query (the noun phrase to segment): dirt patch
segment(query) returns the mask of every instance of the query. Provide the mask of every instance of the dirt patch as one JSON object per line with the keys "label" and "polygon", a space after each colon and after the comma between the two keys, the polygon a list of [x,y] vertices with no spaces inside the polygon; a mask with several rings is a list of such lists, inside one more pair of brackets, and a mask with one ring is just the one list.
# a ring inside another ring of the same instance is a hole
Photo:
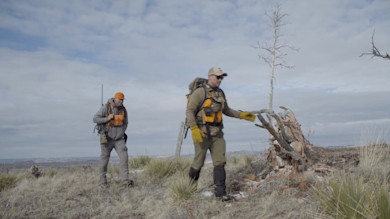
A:
{"label": "dirt patch", "polygon": [[335,148],[313,147],[313,151],[310,152],[310,159],[312,163],[312,165],[320,163],[325,164],[329,166],[334,167],[338,169],[342,169],[358,165],[359,163],[359,147],[349,147]]}

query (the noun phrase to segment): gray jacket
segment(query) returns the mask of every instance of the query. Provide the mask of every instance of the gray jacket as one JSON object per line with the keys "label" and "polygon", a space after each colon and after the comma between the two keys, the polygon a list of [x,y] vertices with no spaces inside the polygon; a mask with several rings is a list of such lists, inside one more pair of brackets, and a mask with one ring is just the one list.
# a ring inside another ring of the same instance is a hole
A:
{"label": "gray jacket", "polygon": [[124,139],[124,134],[127,128],[128,122],[128,115],[126,109],[123,105],[119,107],[116,107],[114,102],[114,98],[110,98],[105,105],[102,106],[94,116],[93,118],[93,122],[98,124],[105,124],[109,121],[107,117],[109,113],[108,108],[109,110],[110,104],[114,106],[113,111],[114,114],[117,115],[121,114],[121,111],[124,110],[124,119],[123,124],[124,125],[120,126],[113,127],[106,125],[106,129],[108,137],[114,140]]}

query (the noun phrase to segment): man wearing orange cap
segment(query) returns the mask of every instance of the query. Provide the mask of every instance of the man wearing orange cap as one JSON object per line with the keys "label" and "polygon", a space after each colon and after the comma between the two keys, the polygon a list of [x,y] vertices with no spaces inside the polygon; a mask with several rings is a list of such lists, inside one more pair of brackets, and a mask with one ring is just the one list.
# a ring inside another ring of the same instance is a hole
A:
{"label": "man wearing orange cap", "polygon": [[189,97],[186,113],[187,123],[191,130],[195,149],[195,156],[189,172],[189,177],[195,182],[198,180],[201,169],[204,163],[207,151],[210,150],[210,152],[214,168],[213,173],[215,188],[215,196],[224,201],[229,201],[233,198],[226,194],[226,185],[225,187],[226,174],[225,169],[226,159],[225,155],[226,151],[226,144],[223,135],[224,135],[223,131],[222,114],[232,117],[243,119],[254,122],[255,118],[254,113],[237,111],[230,108],[227,103],[225,95],[219,87],[224,77],[226,77],[228,73],[224,73],[220,67],[212,67],[209,71],[207,84],[203,85],[203,87],[197,88]]}
{"label": "man wearing orange cap", "polygon": [[128,118],[126,109],[123,105],[124,97],[124,93],[118,92],[113,96],[115,97],[109,99],[106,104],[101,107],[97,113],[93,116],[93,122],[104,127],[100,130],[101,156],[100,181],[100,185],[107,185],[107,180],[106,176],[110,155],[112,150],[115,149],[119,157],[120,161],[120,167],[121,177],[122,183],[126,186],[133,186],[133,181],[129,179],[128,160],[128,155],[125,138],[126,134],[125,133],[128,123]]}

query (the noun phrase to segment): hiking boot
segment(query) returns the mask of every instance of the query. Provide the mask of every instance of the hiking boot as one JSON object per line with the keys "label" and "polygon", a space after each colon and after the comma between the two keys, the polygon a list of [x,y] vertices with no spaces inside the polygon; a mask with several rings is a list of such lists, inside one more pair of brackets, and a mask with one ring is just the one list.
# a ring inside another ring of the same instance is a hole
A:
{"label": "hiking boot", "polygon": [[201,170],[197,170],[191,167],[189,171],[189,177],[193,183],[197,183],[198,179],[199,179],[200,171]]}
{"label": "hiking boot", "polygon": [[217,199],[223,202],[230,202],[235,201],[235,198],[233,196],[229,195],[224,195],[222,196],[216,197]]}
{"label": "hiking boot", "polygon": [[134,183],[133,180],[126,180],[122,182],[122,186],[123,185],[126,187],[130,187],[128,188],[133,187],[134,187]]}
{"label": "hiking boot", "polygon": [[218,199],[218,197],[223,197],[227,195],[226,190],[226,186],[225,182],[226,178],[226,174],[225,170],[224,165],[219,165],[221,166],[215,166],[214,169],[213,174],[215,189],[215,195]]}

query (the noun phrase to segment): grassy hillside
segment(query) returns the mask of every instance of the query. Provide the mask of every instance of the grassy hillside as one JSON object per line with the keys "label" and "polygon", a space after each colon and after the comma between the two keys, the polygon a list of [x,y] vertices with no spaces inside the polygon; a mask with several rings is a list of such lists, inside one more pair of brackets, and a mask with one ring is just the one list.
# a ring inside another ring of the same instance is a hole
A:
{"label": "grassy hillside", "polygon": [[237,200],[230,203],[220,202],[211,195],[213,191],[212,165],[208,162],[202,171],[197,187],[189,182],[187,175],[191,160],[187,158],[177,159],[168,158],[160,159],[148,157],[137,157],[130,161],[131,176],[135,183],[135,188],[126,188],[121,185],[119,179],[119,168],[116,164],[110,165],[108,177],[109,187],[100,187],[98,183],[98,166],[78,166],[66,168],[50,168],[40,167],[43,175],[37,178],[32,175],[27,168],[23,173],[17,172],[1,173],[0,178],[0,218],[388,218],[390,214],[389,189],[390,165],[390,151],[388,146],[374,144],[360,149],[360,160],[357,166],[344,168],[325,175],[307,174],[292,174],[284,178],[270,177],[262,182],[261,186],[249,178],[258,174],[264,166],[265,161],[263,157],[254,157],[239,155],[229,156],[226,168],[228,177],[227,183],[230,193],[236,195]]}

